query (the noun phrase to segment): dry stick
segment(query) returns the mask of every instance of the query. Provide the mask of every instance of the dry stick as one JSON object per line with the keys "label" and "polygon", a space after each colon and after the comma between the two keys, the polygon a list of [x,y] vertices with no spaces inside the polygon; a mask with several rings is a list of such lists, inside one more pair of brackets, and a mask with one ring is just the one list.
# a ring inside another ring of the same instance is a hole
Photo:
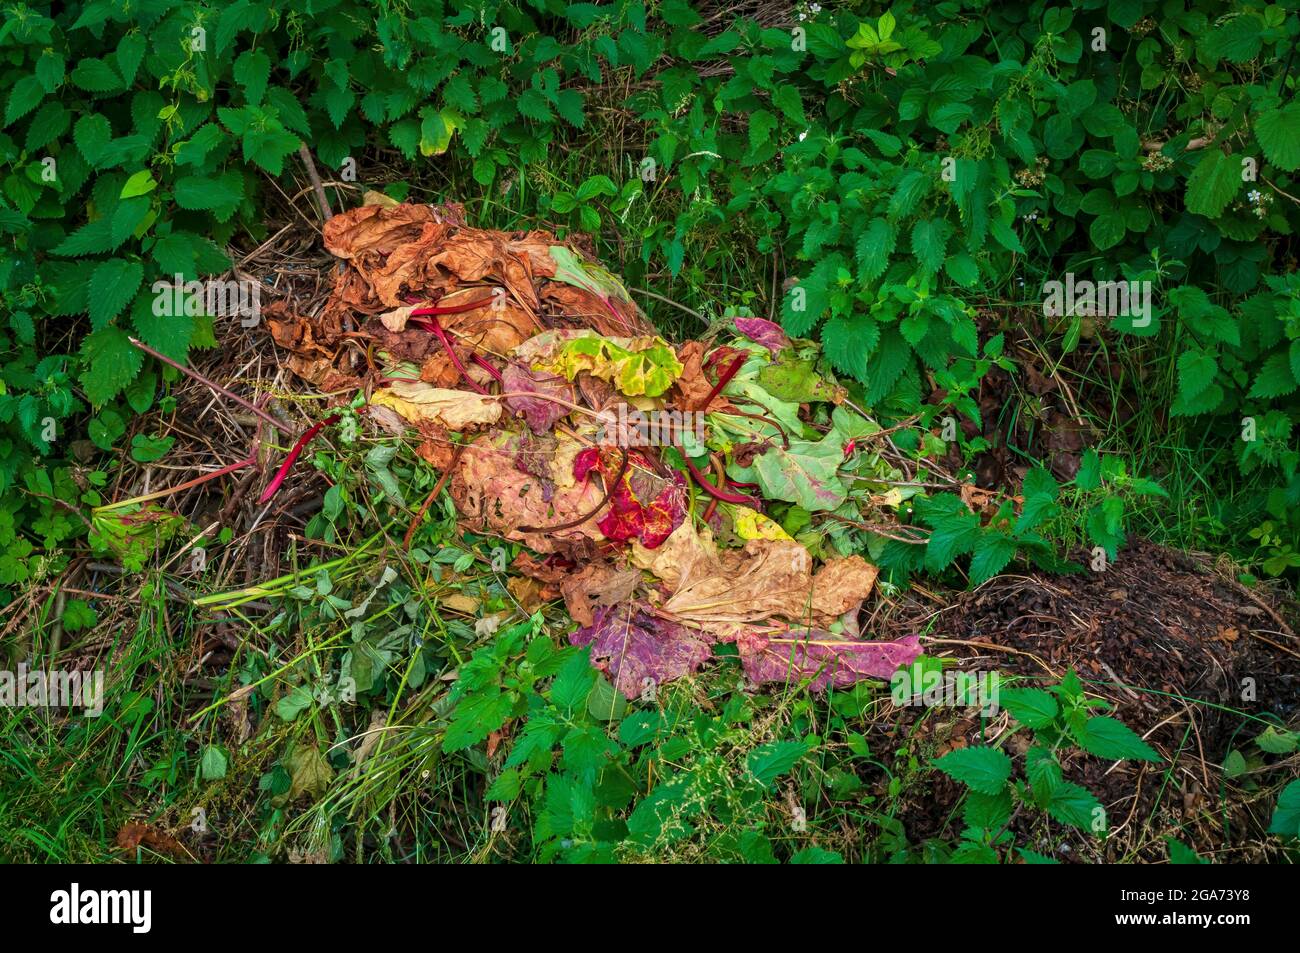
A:
{"label": "dry stick", "polygon": [[695,318],[706,325],[710,323],[703,315],[687,306],[667,297],[645,289],[639,288],[630,288],[631,291],[642,294],[676,308],[681,311]]}
{"label": "dry stick", "polygon": [[318,203],[325,221],[329,221],[333,216],[321,179],[315,165],[314,160],[305,142],[299,146],[299,155],[305,167]]}
{"label": "dry stick", "polygon": [[131,498],[114,503],[99,507],[102,512],[121,506],[143,503],[173,495],[218,478],[222,477],[246,467],[257,466],[256,454],[252,454],[247,458],[211,472],[205,473],[178,486]]}
{"label": "dry stick", "polygon": [[198,372],[179,363],[133,337],[129,337],[130,344],[171,366],[186,375],[240,405],[278,430],[291,431],[290,426],[274,417],[252,403],[210,380]]}

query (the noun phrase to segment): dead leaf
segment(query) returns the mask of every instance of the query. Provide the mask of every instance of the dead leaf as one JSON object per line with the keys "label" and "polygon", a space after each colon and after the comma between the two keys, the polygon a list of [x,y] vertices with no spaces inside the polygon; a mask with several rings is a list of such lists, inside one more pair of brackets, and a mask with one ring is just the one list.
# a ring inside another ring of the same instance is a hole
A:
{"label": "dead leaf", "polygon": [[628,698],[637,697],[649,684],[655,686],[693,672],[711,656],[713,640],[708,634],[656,616],[628,601],[616,607],[597,609],[594,624],[578,629],[569,636],[573,645],[591,645],[591,663],[612,677],[615,687]]}
{"label": "dead leaf", "polygon": [[888,679],[897,669],[914,661],[921,653],[919,638],[913,634],[891,642],[866,642],[844,639],[829,632],[817,629],[795,629],[773,632],[745,629],[735,641],[746,676],[755,684],[772,683],[794,685],[810,678],[812,690],[818,691],[830,686],[845,687],[867,678]]}
{"label": "dead leaf", "polygon": [[470,596],[457,592],[445,596],[440,599],[441,604],[450,610],[468,615],[476,615],[480,604],[478,600]]}
{"label": "dead leaf", "polygon": [[829,559],[812,578],[812,609],[814,614],[825,617],[836,617],[858,607],[870,593],[880,571],[859,555]]}
{"label": "dead leaf", "polygon": [[[519,451],[517,434],[500,431],[480,436],[467,446],[451,483],[451,493],[466,526],[480,532],[491,531],[513,540],[525,543],[537,553],[563,551],[574,541],[601,542],[605,539],[596,525],[596,508],[604,496],[594,481],[564,484],[560,467],[552,466],[553,479],[547,481],[549,488],[535,475],[521,471],[517,465]],[[559,434],[554,458],[563,459],[566,453],[565,445],[575,443],[569,438]],[[575,526],[562,526],[586,514],[592,514]],[[540,531],[524,532],[519,527],[537,527]],[[563,525],[554,531],[545,528]]]}
{"label": "dead leaf", "polygon": [[291,787],[281,803],[290,803],[304,793],[316,798],[323,795],[334,775],[333,770],[315,744],[296,744],[283,758],[284,765],[291,778]]}
{"label": "dead leaf", "polygon": [[371,404],[390,407],[411,423],[431,423],[440,425],[452,431],[459,431],[475,425],[489,425],[497,422],[502,415],[501,401],[468,391],[432,387],[422,382],[395,381],[387,388],[375,391],[371,396]]}
{"label": "dead leaf", "polygon": [[635,570],[621,569],[603,563],[592,563],[584,567],[579,573],[567,575],[560,585],[570,616],[581,625],[592,625],[594,621],[593,613],[597,608],[613,606],[628,600],[641,581],[641,573]]}
{"label": "dead leaf", "polygon": [[682,372],[673,385],[674,405],[684,410],[694,410],[703,409],[705,400],[713,389],[713,385],[706,377],[703,368],[703,359],[708,347],[703,342],[691,340],[677,349],[677,356],[683,367]]}
{"label": "dead leaf", "polygon": [[506,584],[507,589],[519,604],[523,611],[531,615],[536,612],[555,596],[545,596],[547,587],[538,579],[520,575],[508,577]]}

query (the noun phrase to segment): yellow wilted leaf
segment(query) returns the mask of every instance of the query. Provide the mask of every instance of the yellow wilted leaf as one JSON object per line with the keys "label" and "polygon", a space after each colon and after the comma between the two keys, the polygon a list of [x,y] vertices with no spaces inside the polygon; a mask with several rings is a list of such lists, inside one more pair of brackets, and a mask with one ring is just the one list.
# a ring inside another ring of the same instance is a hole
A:
{"label": "yellow wilted leaf", "polygon": [[744,539],[789,540],[793,538],[777,523],[768,517],[748,507],[739,506],[734,508],[734,528],[737,535]]}
{"label": "yellow wilted leaf", "polygon": [[371,403],[391,408],[411,423],[427,422],[439,424],[454,432],[478,424],[494,424],[501,418],[502,410],[499,400],[467,391],[438,388],[419,382],[396,381],[388,388],[377,391],[371,396]]}

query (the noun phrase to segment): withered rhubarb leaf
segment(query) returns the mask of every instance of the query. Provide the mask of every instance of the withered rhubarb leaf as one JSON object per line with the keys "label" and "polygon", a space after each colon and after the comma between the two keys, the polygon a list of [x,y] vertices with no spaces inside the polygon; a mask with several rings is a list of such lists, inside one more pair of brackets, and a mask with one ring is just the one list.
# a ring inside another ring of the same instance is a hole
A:
{"label": "withered rhubarb leaf", "polygon": [[609,539],[621,542],[635,539],[651,550],[663,543],[684,520],[687,500],[684,480],[677,471],[671,471],[668,477],[659,476],[642,455],[635,452],[628,454],[629,461],[619,477],[619,467],[597,448],[586,448],[574,460],[574,478],[580,482],[586,480],[592,471],[597,471],[605,482],[618,480],[610,490],[607,510],[597,523],[602,533]]}
{"label": "withered rhubarb leaf", "polygon": [[755,684],[772,683],[795,685],[811,678],[811,689],[820,691],[831,685],[842,688],[867,678],[889,679],[897,669],[914,661],[922,652],[917,635],[909,635],[894,641],[877,642],[847,640],[820,629],[790,629],[770,634],[747,628],[737,638],[736,642],[746,676]]}
{"label": "withered rhubarb leaf", "polygon": [[628,698],[637,697],[647,686],[647,680],[655,686],[693,672],[712,655],[712,638],[706,634],[656,616],[632,603],[624,603],[611,608],[600,608],[595,611],[593,624],[579,629],[569,636],[573,645],[592,645],[591,656],[593,665],[610,675],[616,688]]}
{"label": "withered rhubarb leaf", "polygon": [[570,413],[569,405],[575,402],[574,388],[562,377],[546,371],[535,371],[517,362],[512,361],[506,365],[503,374],[506,403],[510,410],[523,416],[531,429],[538,434],[549,431],[555,423]]}
{"label": "withered rhubarb leaf", "polygon": [[371,403],[392,408],[412,424],[425,423],[438,424],[452,431],[459,431],[471,426],[496,423],[503,413],[500,400],[468,391],[432,387],[422,382],[393,381],[388,388],[376,391],[371,398]]}

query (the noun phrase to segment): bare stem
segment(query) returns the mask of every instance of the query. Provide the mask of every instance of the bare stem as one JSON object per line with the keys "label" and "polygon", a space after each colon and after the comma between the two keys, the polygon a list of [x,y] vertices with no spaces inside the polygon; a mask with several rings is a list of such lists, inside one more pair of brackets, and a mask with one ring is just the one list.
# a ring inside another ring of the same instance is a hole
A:
{"label": "bare stem", "polygon": [[291,431],[291,427],[252,403],[210,380],[198,372],[179,363],[133,337],[128,337],[132,345],[171,366],[219,394],[233,401],[278,430]]}

